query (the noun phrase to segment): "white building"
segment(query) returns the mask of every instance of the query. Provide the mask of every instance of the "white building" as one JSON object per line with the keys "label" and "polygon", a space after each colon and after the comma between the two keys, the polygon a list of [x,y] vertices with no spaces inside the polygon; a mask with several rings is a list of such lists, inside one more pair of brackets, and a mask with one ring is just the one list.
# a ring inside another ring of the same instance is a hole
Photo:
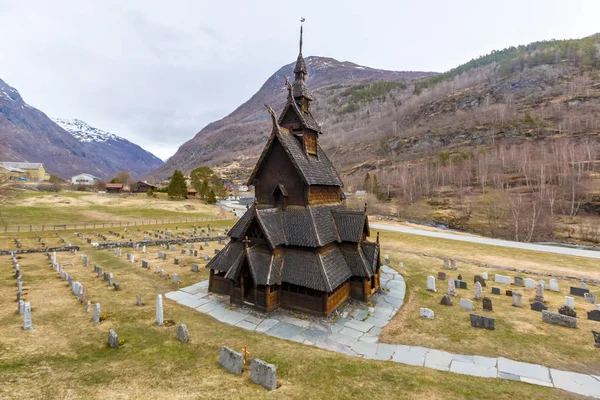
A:
{"label": "white building", "polygon": [[71,183],[77,185],[93,185],[97,184],[100,179],[100,178],[94,176],[90,174],[89,174],[84,173],[73,176],[71,179]]}

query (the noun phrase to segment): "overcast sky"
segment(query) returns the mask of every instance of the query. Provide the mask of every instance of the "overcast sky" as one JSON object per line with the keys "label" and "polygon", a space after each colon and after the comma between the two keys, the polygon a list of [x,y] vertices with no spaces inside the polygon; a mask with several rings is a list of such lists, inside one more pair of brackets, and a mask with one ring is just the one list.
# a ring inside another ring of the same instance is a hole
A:
{"label": "overcast sky", "polygon": [[580,38],[600,31],[600,0],[495,0],[447,0],[333,1],[317,0],[287,1],[81,0],[0,0],[0,78],[19,90],[26,102],[52,117],[79,118],[96,127],[126,137],[165,160],[209,122],[222,118],[255,93],[266,79],[284,64],[294,61],[297,55],[299,18],[305,16],[304,55],[326,56],[381,69],[444,71],[492,50],[544,39]]}

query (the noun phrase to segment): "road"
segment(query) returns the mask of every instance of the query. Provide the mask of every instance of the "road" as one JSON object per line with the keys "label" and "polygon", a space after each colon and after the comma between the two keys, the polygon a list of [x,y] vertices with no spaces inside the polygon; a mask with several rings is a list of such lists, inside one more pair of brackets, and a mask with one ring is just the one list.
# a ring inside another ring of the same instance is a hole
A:
{"label": "road", "polygon": [[424,230],[412,228],[377,224],[370,224],[371,228],[409,234],[425,236],[429,237],[488,245],[544,252],[564,255],[577,256],[589,258],[600,259],[600,251],[587,250],[546,245],[517,242],[473,236],[460,235],[446,232],[441,232]]}

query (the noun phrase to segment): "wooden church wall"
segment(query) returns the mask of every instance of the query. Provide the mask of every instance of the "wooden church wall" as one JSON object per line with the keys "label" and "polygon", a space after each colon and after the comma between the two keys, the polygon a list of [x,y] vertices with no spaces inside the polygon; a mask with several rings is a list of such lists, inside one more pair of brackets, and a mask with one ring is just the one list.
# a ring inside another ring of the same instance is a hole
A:
{"label": "wooden church wall", "polygon": [[305,205],[306,203],[304,192],[305,188],[302,179],[291,162],[287,154],[282,146],[278,141],[274,141],[270,151],[263,163],[256,177],[258,180],[258,185],[256,188],[256,196],[259,204],[273,204],[273,192],[279,183],[283,184],[288,194],[287,205]]}
{"label": "wooden church wall", "polygon": [[317,204],[321,204],[340,203],[340,188],[336,186],[310,186],[308,189],[308,203],[312,205]]}

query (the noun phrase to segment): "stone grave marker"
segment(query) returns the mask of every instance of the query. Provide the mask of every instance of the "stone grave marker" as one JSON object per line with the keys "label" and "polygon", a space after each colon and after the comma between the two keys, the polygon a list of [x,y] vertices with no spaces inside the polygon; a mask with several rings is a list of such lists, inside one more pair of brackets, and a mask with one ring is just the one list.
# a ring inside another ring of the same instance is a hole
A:
{"label": "stone grave marker", "polygon": [[99,277],[103,275],[102,267],[101,266],[97,266],[97,277]]}
{"label": "stone grave marker", "polygon": [[143,306],[141,295],[137,295],[136,298],[136,306],[141,307]]}
{"label": "stone grave marker", "polygon": [[453,270],[457,270],[457,261],[454,259],[452,259],[451,262],[451,269]]}
{"label": "stone grave marker", "polygon": [[506,290],[505,295],[508,296],[512,297],[513,295],[513,294],[512,290]]}
{"label": "stone grave marker", "polygon": [[31,307],[30,302],[25,302],[24,305],[24,313],[23,311],[24,319],[23,328],[25,331],[29,331],[34,329],[32,322],[32,320]]}
{"label": "stone grave marker", "polygon": [[584,300],[586,303],[595,304],[597,299],[596,300],[596,295],[591,293],[585,293],[584,296]]}
{"label": "stone grave marker", "polygon": [[458,281],[462,281],[463,279],[462,275],[460,273],[457,278]]}
{"label": "stone grave marker", "polygon": [[486,287],[486,282],[484,278],[480,275],[475,275],[474,278],[474,283],[475,283],[479,282],[482,287]]}
{"label": "stone grave marker", "polygon": [[517,307],[522,307],[522,293],[517,292],[513,292],[512,297],[512,306]]}
{"label": "stone grave marker", "polygon": [[100,304],[98,303],[97,302],[94,306],[93,314],[92,319],[93,323],[98,324],[100,323]]}
{"label": "stone grave marker", "polygon": [[514,281],[513,281],[512,285],[520,287],[523,287],[524,285],[523,278],[519,277],[514,277]]}
{"label": "stone grave marker", "polygon": [[454,279],[450,278],[448,280],[448,289],[447,294],[451,296],[457,296],[457,292],[456,290],[455,283]]}
{"label": "stone grave marker", "polygon": [[113,277],[114,279],[113,273],[109,273],[108,285],[111,286],[113,285]]}
{"label": "stone grave marker", "polygon": [[575,300],[574,298],[569,296],[565,296],[565,306],[569,307],[572,309],[576,308],[575,307]]}
{"label": "stone grave marker", "polygon": [[19,310],[19,314],[22,315],[24,314],[25,310],[25,301],[23,300],[19,300],[18,302]]}
{"label": "stone grave marker", "polygon": [[420,308],[420,315],[422,318],[429,319],[434,319],[434,311],[428,308]]}
{"label": "stone grave marker", "polygon": [[542,279],[540,281],[539,279],[537,283],[542,285],[544,291],[545,289],[546,291],[547,286],[546,281]]}
{"label": "stone grave marker", "polygon": [[156,321],[157,325],[162,326],[164,325],[163,308],[162,294],[158,294],[156,298]]}
{"label": "stone grave marker", "polygon": [[205,260],[208,261],[210,260],[210,257],[207,253],[205,256]]}
{"label": "stone grave marker", "polygon": [[492,301],[491,298],[487,297],[484,297],[483,300],[483,310],[486,311],[493,311]]}
{"label": "stone grave marker", "polygon": [[173,274],[173,277],[172,277],[174,285],[175,284],[179,284],[178,274],[174,273],[176,274]]}
{"label": "stone grave marker", "polygon": [[86,306],[86,313],[92,312],[91,311],[91,302],[89,301],[87,301]]}
{"label": "stone grave marker", "polygon": [[114,290],[116,291],[120,291],[121,289],[120,290],[120,285],[116,282],[114,282],[113,285]]}
{"label": "stone grave marker", "polygon": [[577,314],[577,312],[572,308],[565,305],[564,305],[558,309],[558,313],[564,315],[565,315],[576,318]]}
{"label": "stone grave marker", "polygon": [[176,330],[176,338],[182,342],[186,343],[189,342],[189,333],[186,325],[184,324],[178,324]]}
{"label": "stone grave marker", "polygon": [[442,298],[440,303],[441,305],[452,306],[452,301],[450,296],[448,295],[444,295]]}
{"label": "stone grave marker", "polygon": [[494,330],[495,328],[495,319],[491,317],[483,316],[475,314],[470,314],[470,319],[472,328],[473,327],[480,328],[488,330]]}
{"label": "stone grave marker", "polygon": [[482,274],[481,275],[484,280],[488,280],[488,273],[486,272],[482,272]]}
{"label": "stone grave marker", "polygon": [[440,280],[446,280],[446,274],[447,273],[439,271],[441,272],[438,272],[438,275],[437,279]]}
{"label": "stone grave marker", "polygon": [[141,264],[142,268],[148,268],[149,262],[146,260],[142,260],[142,263]]}
{"label": "stone grave marker", "polygon": [[495,274],[495,282],[497,283],[510,284],[511,282],[510,277],[508,276],[497,274]]}
{"label": "stone grave marker", "polygon": [[192,264],[191,267],[191,271],[194,272],[199,272],[199,268],[198,264]]}
{"label": "stone grave marker", "polygon": [[427,291],[436,292],[436,282],[435,277],[431,276],[428,276],[427,279]]}
{"label": "stone grave marker", "polygon": [[119,341],[118,336],[114,330],[112,329],[110,329],[108,335],[108,343],[109,347],[114,348],[118,348],[119,346]]}
{"label": "stone grave marker", "polygon": [[577,328],[577,320],[576,318],[544,310],[542,313],[542,321],[547,323],[554,324],[571,328]]}
{"label": "stone grave marker", "polygon": [[450,270],[450,265],[449,260],[445,258],[444,260],[443,258],[443,268],[446,270]]}
{"label": "stone grave marker", "polygon": [[599,321],[600,323],[600,310],[596,310],[598,309],[587,312],[588,320]]}
{"label": "stone grave marker", "polygon": [[534,301],[536,302],[530,303],[530,306],[531,310],[540,312],[548,309],[548,307],[543,304],[545,303],[538,301]]}
{"label": "stone grave marker", "polygon": [[455,282],[455,286],[460,289],[467,289],[467,282],[460,280],[456,280]]}
{"label": "stone grave marker", "polygon": [[534,280],[530,278],[526,278],[524,282],[525,282],[525,288],[532,289],[536,288],[535,287],[535,280]]}
{"label": "stone grave marker", "polygon": [[229,372],[235,375],[239,375],[242,373],[243,359],[243,355],[240,353],[235,351],[227,346],[222,346],[220,351],[219,360],[219,364],[223,367]]}
{"label": "stone grave marker", "polygon": [[251,362],[250,380],[255,383],[265,388],[270,391],[277,389],[276,372],[276,366],[272,364],[269,364],[262,360],[254,358]]}
{"label": "stone grave marker", "polygon": [[589,293],[589,289],[586,288],[570,287],[570,293],[573,297],[574,296],[584,297],[585,293]]}
{"label": "stone grave marker", "polygon": [[501,294],[500,288],[496,287],[492,287],[492,294],[499,295]]}
{"label": "stone grave marker", "polygon": [[557,292],[559,291],[559,287],[558,282],[556,279],[550,279],[550,291]]}
{"label": "stone grave marker", "polygon": [[480,283],[481,282],[476,282],[474,286],[474,299],[476,300],[480,300],[482,297],[482,287]]}
{"label": "stone grave marker", "polygon": [[539,302],[544,303],[544,288],[542,284],[538,282],[535,287],[536,291],[535,298],[535,302]]}
{"label": "stone grave marker", "polygon": [[594,345],[596,348],[600,348],[600,332],[597,332],[592,330],[592,332],[594,339]]}
{"label": "stone grave marker", "polygon": [[460,302],[460,306],[462,310],[472,311],[473,309],[473,301],[469,299],[462,299],[461,297]]}

